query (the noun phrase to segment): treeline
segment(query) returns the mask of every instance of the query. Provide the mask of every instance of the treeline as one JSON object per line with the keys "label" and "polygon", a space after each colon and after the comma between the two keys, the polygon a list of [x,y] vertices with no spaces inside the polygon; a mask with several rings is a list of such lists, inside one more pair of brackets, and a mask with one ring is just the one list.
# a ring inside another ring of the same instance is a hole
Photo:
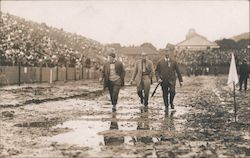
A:
{"label": "treeline", "polygon": [[249,45],[250,47],[250,38],[248,39],[242,39],[238,41],[235,41],[231,39],[225,39],[214,41],[221,47],[219,48],[226,49],[231,49],[240,48],[238,49],[248,48]]}

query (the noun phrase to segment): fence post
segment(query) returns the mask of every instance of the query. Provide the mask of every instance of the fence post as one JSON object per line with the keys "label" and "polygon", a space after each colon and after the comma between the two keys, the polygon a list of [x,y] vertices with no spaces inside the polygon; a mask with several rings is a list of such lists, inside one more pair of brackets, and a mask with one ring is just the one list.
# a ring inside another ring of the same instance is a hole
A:
{"label": "fence post", "polygon": [[53,80],[53,70],[51,66],[50,69],[50,78],[49,83],[52,84]]}
{"label": "fence post", "polygon": [[87,74],[86,72],[87,76],[87,80],[88,79],[90,78],[89,74],[90,76],[89,71],[90,71],[89,68],[86,68]]}
{"label": "fence post", "polygon": [[68,81],[68,63],[66,63],[66,81]]}
{"label": "fence post", "polygon": [[40,66],[40,83],[42,83],[42,66]]}
{"label": "fence post", "polygon": [[77,80],[76,77],[76,66],[74,66],[74,76],[75,82]]}
{"label": "fence post", "polygon": [[58,75],[59,71],[58,66],[57,64],[56,71],[56,81],[58,81]]}
{"label": "fence post", "polygon": [[83,73],[84,69],[83,64],[82,65],[82,81],[84,78],[84,71]]}
{"label": "fence post", "polygon": [[21,64],[19,59],[18,64],[18,84],[20,87],[21,81]]}

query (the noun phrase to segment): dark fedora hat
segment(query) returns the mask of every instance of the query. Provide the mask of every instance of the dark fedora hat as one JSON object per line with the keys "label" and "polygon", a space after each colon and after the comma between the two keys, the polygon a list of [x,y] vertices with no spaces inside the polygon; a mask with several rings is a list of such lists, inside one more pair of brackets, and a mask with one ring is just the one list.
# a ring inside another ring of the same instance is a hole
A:
{"label": "dark fedora hat", "polygon": [[113,53],[109,53],[109,57],[110,56],[114,58],[116,57],[115,53],[111,52]]}

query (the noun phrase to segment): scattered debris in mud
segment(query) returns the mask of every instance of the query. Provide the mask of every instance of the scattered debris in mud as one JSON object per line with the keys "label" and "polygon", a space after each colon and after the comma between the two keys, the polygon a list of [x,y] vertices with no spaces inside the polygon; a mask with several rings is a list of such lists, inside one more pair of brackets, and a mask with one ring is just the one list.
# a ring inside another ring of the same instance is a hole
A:
{"label": "scattered debris in mud", "polygon": [[13,156],[24,157],[98,157],[137,157],[246,157],[250,156],[250,128],[250,96],[250,91],[236,93],[236,97],[238,109],[237,114],[237,123],[234,119],[232,91],[225,86],[226,76],[210,77],[199,76],[199,77],[189,77],[184,78],[185,84],[182,88],[178,87],[175,101],[176,107],[176,111],[165,111],[163,104],[162,94],[159,89],[153,98],[151,98],[148,109],[144,109],[140,103],[136,93],[136,87],[126,87],[121,90],[117,107],[117,112],[112,112],[110,103],[107,97],[107,93],[100,92],[97,96],[94,92],[89,91],[88,97],[79,97],[55,101],[35,103],[31,102],[21,107],[6,107],[0,109],[1,119],[1,133],[0,154],[3,157]]}

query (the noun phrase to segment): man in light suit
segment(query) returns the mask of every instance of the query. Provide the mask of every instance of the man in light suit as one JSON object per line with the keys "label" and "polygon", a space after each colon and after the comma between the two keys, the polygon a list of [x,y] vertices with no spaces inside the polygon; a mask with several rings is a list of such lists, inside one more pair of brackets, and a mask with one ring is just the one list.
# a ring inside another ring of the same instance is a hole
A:
{"label": "man in light suit", "polygon": [[147,54],[144,52],[142,52],[141,55],[141,59],[135,62],[135,68],[133,73],[132,78],[130,81],[130,85],[135,79],[137,88],[137,93],[140,98],[141,103],[147,108],[148,104],[148,100],[149,96],[150,86],[152,83],[152,78],[154,73],[153,62],[147,59]]}
{"label": "man in light suit", "polygon": [[165,50],[164,51],[164,58],[159,61],[156,67],[156,71],[155,69],[156,74],[156,78],[159,83],[161,83],[163,93],[163,97],[166,110],[167,110],[169,105],[169,101],[168,97],[170,92],[170,101],[171,109],[174,109],[174,103],[173,103],[175,95],[176,75],[177,74],[179,81],[181,87],[183,82],[182,78],[177,62],[172,59],[170,55],[171,51],[170,53],[171,50],[167,49]]}
{"label": "man in light suit", "polygon": [[112,104],[113,105],[112,110],[113,112],[116,111],[116,106],[118,98],[119,91],[122,85],[123,87],[124,85],[125,70],[123,64],[115,59],[116,55],[113,52],[109,54],[108,59],[109,61],[104,65],[102,73],[102,78],[104,82],[104,90],[107,86],[109,91]]}

